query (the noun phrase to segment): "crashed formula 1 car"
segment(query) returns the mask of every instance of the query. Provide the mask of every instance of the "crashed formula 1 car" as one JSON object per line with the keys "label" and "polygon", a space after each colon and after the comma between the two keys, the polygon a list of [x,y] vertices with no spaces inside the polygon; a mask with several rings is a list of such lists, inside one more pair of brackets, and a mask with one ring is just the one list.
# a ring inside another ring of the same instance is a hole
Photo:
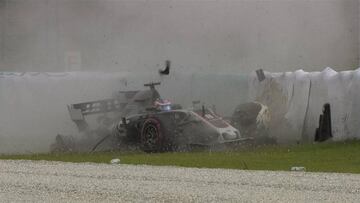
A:
{"label": "crashed formula 1 car", "polygon": [[[72,136],[57,135],[56,141],[51,147],[51,151],[55,152],[60,151],[93,151],[97,149],[104,150],[113,150],[126,148],[130,146],[139,146],[144,152],[154,152],[169,151],[183,149],[191,145],[212,146],[227,143],[239,142],[250,139],[241,135],[239,131],[221,117],[216,114],[209,108],[202,106],[198,108],[182,109],[180,105],[172,104],[167,100],[161,99],[159,92],[154,88],[161,83],[150,83],[144,85],[150,89],[139,91],[125,91],[119,92],[111,99],[102,100],[69,105],[68,108],[71,118],[79,129],[80,135],[76,137]],[[99,124],[98,129],[91,129],[84,117],[93,114],[102,114],[96,119]]]}

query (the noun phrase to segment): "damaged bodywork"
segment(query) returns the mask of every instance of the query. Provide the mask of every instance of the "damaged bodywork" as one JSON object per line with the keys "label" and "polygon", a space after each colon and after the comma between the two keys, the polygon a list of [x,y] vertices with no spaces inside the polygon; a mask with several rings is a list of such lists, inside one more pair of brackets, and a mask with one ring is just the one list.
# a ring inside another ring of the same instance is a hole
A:
{"label": "damaged bodywork", "polygon": [[238,105],[235,109],[231,118],[231,125],[238,129],[244,137],[253,139],[255,144],[276,144],[276,139],[269,136],[269,126],[271,115],[270,117],[270,112],[268,107],[258,102],[249,102]]}

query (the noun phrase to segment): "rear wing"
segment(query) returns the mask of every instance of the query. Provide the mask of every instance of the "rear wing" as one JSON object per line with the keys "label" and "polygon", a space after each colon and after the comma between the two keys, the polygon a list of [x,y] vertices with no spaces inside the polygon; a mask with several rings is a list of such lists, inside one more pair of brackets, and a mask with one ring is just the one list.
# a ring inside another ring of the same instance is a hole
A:
{"label": "rear wing", "polygon": [[[88,115],[105,113],[112,112],[120,112],[128,103],[128,101],[132,99],[132,97],[139,91],[120,91],[117,95],[113,96],[116,97],[112,99],[108,99],[86,102],[68,105],[68,109],[70,116],[72,120],[77,126],[79,130],[80,131],[84,131],[88,129],[89,127],[86,121],[85,120],[85,116]],[[123,95],[126,97],[121,98],[121,95]]]}
{"label": "rear wing", "polygon": [[100,100],[88,102],[80,103],[76,104],[68,105],[69,111],[75,111],[80,113],[85,116],[86,115],[96,114],[101,113],[105,113],[110,112],[119,111],[128,103],[120,103],[120,101],[116,99],[103,99],[105,100]]}

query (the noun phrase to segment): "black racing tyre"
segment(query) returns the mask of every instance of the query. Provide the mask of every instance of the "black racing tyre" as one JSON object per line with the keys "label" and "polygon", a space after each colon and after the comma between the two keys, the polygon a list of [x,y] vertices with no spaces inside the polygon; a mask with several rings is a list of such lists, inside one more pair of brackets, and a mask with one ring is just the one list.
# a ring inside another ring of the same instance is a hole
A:
{"label": "black racing tyre", "polygon": [[143,151],[148,152],[157,152],[161,151],[163,147],[164,135],[163,133],[161,124],[159,120],[155,118],[147,118],[143,124],[141,131],[141,147]]}

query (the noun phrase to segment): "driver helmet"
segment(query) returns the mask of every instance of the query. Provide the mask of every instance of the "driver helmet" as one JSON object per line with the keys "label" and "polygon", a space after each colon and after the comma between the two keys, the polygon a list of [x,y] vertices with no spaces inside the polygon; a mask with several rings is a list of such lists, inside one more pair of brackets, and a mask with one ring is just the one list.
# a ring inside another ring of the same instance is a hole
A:
{"label": "driver helmet", "polygon": [[171,110],[171,102],[169,100],[163,99],[156,99],[154,103],[155,108],[157,108],[159,110],[163,111],[167,111]]}

